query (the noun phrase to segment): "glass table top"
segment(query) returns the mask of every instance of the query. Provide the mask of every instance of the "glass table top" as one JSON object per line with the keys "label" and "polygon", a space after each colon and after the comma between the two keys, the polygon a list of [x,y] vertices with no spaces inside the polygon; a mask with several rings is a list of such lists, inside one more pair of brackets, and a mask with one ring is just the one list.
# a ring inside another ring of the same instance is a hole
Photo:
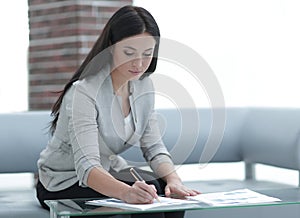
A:
{"label": "glass table top", "polygon": [[290,188],[288,189],[279,189],[257,190],[252,190],[271,197],[279,198],[282,201],[277,201],[265,203],[256,203],[241,205],[219,206],[213,206],[200,202],[196,204],[195,203],[191,204],[176,205],[173,207],[163,207],[153,208],[149,210],[145,211],[136,211],[114,208],[107,207],[101,206],[94,206],[86,204],[86,202],[93,199],[72,199],[50,200],[46,200],[45,202],[50,208],[50,217],[61,217],[80,216],[101,215],[126,214],[156,212],[181,211],[179,210],[204,210],[208,209],[229,208],[245,207],[266,206],[286,205],[291,204],[300,204],[300,188]]}

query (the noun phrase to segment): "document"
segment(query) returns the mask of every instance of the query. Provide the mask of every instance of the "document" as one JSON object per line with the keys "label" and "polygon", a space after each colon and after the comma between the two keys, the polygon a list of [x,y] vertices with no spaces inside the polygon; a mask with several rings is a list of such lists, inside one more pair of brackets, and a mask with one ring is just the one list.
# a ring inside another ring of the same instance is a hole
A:
{"label": "document", "polygon": [[195,196],[188,197],[189,199],[203,202],[212,206],[226,206],[245,205],[249,204],[266,203],[280,201],[282,201],[280,199],[273,197],[268,196],[248,189],[239,189],[237,190],[236,190],[225,192],[208,193]]}
{"label": "document", "polygon": [[179,205],[189,204],[195,204],[196,202],[197,201],[185,200],[178,199],[163,197],[158,197],[160,201],[154,200],[154,202],[150,204],[132,204],[126,203],[121,200],[113,198],[104,199],[87,201],[86,204],[97,206],[102,206],[119,208],[123,209],[134,210],[138,210],[142,211],[162,207],[175,207]]}
{"label": "document", "polygon": [[132,204],[126,203],[121,200],[113,198],[94,200],[87,201],[86,204],[97,206],[102,206],[118,208],[122,209],[143,211],[145,210],[158,209],[159,207],[166,208],[177,207],[180,205],[181,208],[191,208],[196,207],[200,205],[200,203],[204,203],[211,206],[230,206],[245,205],[261,203],[268,203],[272,202],[281,201],[280,199],[273,197],[268,196],[248,189],[239,189],[235,190],[226,192],[218,192],[212,193],[200,194],[196,196],[190,196],[185,199],[179,199],[164,197],[159,197],[159,201],[155,200],[150,204]]}

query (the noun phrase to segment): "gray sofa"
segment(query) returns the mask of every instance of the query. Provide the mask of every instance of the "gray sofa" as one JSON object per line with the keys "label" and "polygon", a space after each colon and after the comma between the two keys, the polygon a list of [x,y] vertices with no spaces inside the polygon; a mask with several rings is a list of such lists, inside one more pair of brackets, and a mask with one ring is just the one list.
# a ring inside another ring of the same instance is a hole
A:
{"label": "gray sofa", "polygon": [[[224,128],[217,125],[215,130],[220,133],[224,132],[220,145],[215,153],[204,147],[211,133],[210,130],[214,121],[212,111],[208,109],[196,109],[198,120],[194,118],[195,109],[164,109],[158,110],[159,120],[162,127],[164,141],[174,157],[175,164],[196,164],[200,161],[221,162],[245,162],[245,180],[234,180],[227,178],[216,181],[185,181],[186,185],[204,192],[224,191],[239,188],[248,188],[257,190],[277,188],[296,188],[298,187],[269,181],[259,181],[255,179],[255,163],[259,163],[300,171],[300,110],[289,108],[225,108],[226,120]],[[0,173],[15,173],[30,172],[34,174],[37,170],[36,163],[40,152],[45,146],[49,138],[48,127],[51,118],[48,111],[34,111],[30,112],[0,114]],[[32,189],[0,191],[0,218],[20,217],[25,218],[38,218],[49,217],[49,213],[41,208],[36,200],[34,186]],[[299,217],[300,213],[299,205],[274,206],[222,209],[214,210],[186,211],[186,217],[292,217]],[[122,154],[126,160],[142,165],[145,161],[136,154],[140,152],[136,146]],[[208,156],[200,156],[207,152]],[[214,143],[214,138],[210,138]]]}

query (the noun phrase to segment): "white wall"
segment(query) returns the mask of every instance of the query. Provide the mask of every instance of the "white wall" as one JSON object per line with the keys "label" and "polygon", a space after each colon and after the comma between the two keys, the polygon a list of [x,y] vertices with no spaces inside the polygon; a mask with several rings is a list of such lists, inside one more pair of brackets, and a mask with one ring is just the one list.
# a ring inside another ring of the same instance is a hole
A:
{"label": "white wall", "polygon": [[28,90],[27,52],[29,39],[28,20],[28,10],[27,1],[22,0],[20,1],[1,1],[0,25],[1,29],[0,40],[0,61],[1,65],[0,78],[0,112],[7,112],[28,110]]}
{"label": "white wall", "polygon": [[[225,97],[225,105],[230,106],[283,106],[300,107],[300,87],[299,83],[300,73],[300,12],[300,1],[294,0],[210,0],[187,0],[183,1],[169,0],[134,0],[135,5],[144,7],[152,13],[160,26],[162,37],[173,39],[185,44],[196,50],[208,63],[217,77]],[[199,92],[204,92],[196,89],[190,93],[194,96],[197,105],[202,106],[207,104],[199,99]],[[173,78],[173,72],[167,68],[162,66],[158,69]],[[181,69],[182,74],[189,74]]]}

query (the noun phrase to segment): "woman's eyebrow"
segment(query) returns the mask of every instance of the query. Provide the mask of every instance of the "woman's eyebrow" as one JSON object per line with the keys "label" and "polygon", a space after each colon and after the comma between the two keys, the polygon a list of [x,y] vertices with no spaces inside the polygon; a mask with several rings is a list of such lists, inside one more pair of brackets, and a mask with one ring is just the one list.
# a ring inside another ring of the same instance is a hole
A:
{"label": "woman's eyebrow", "polygon": [[149,48],[144,51],[154,50],[153,49],[155,48]]}

